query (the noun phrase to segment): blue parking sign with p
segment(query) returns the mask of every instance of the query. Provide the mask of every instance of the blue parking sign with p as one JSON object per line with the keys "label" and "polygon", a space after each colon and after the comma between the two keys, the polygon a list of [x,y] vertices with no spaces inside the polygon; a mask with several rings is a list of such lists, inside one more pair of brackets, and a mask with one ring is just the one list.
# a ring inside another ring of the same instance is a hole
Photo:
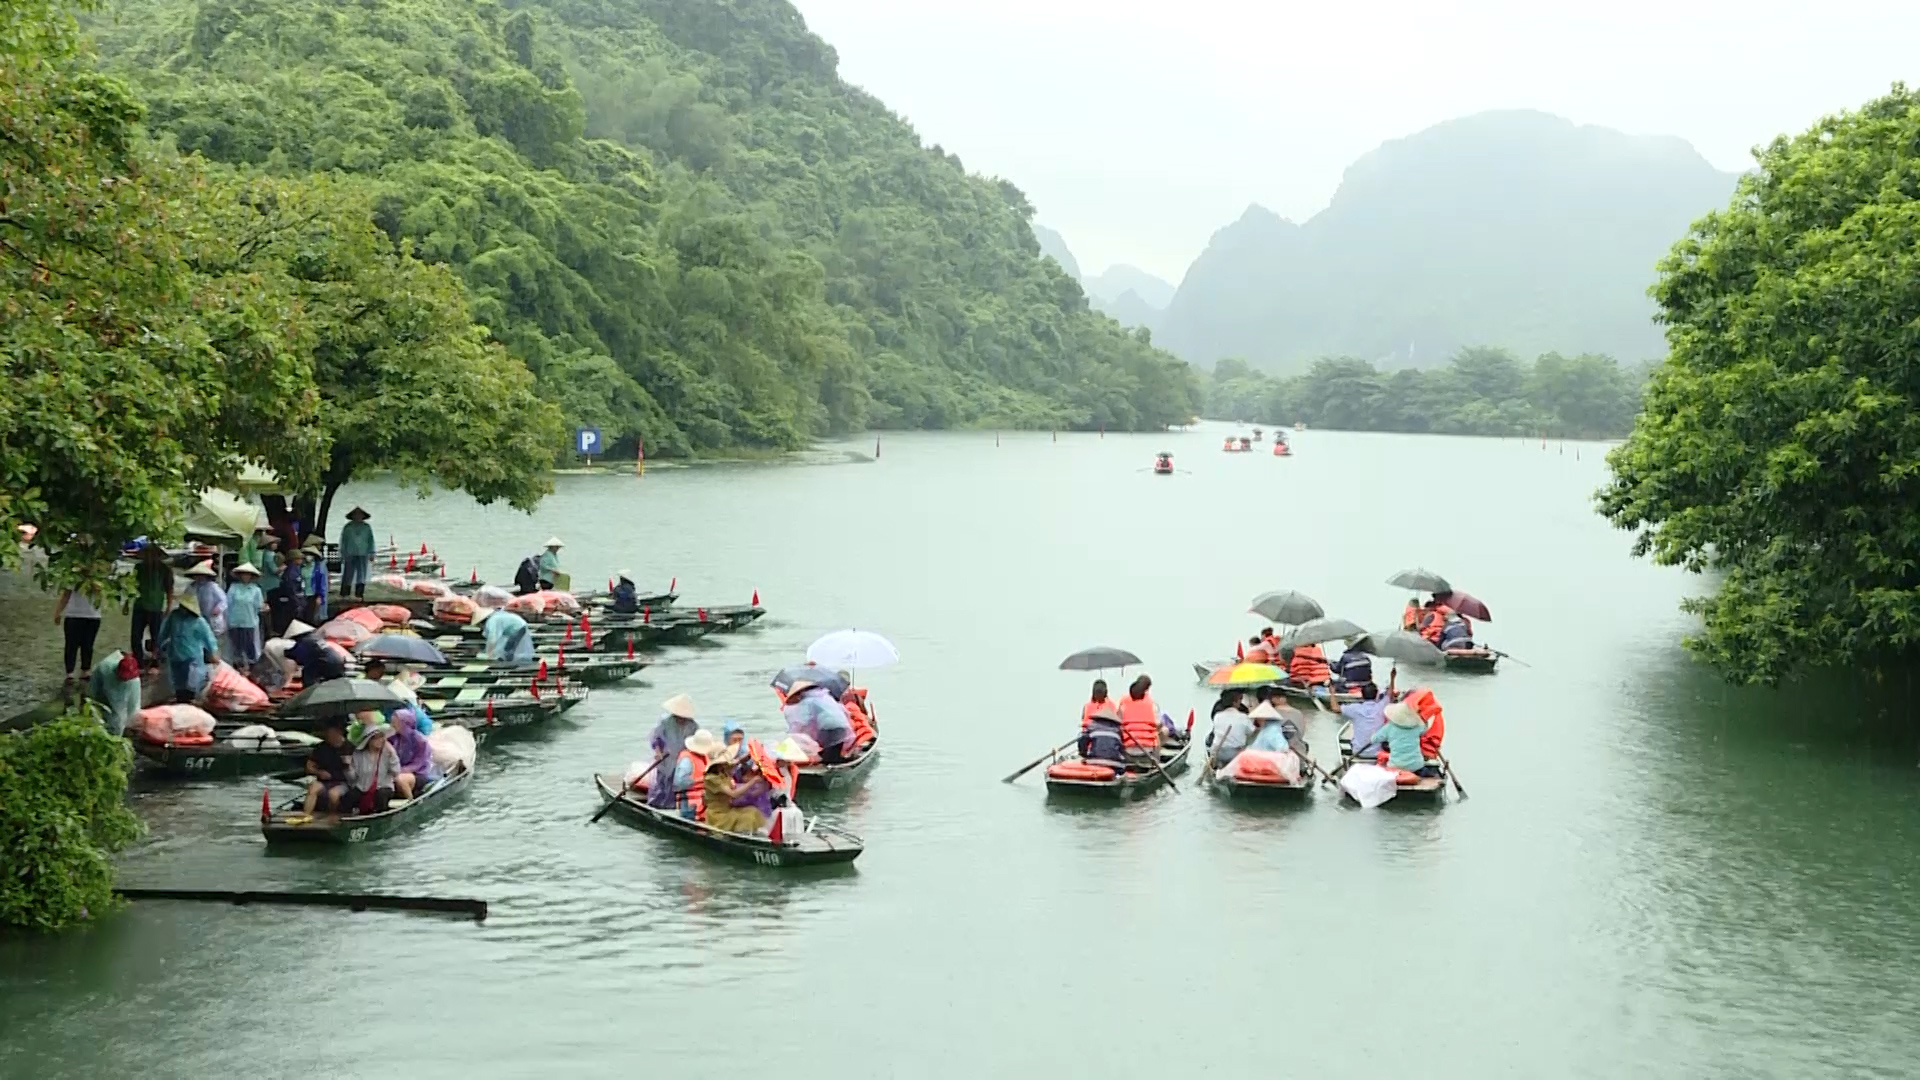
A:
{"label": "blue parking sign with p", "polygon": [[602,437],[600,429],[591,427],[583,427],[576,430],[576,449],[578,453],[590,456],[600,453],[602,442]]}

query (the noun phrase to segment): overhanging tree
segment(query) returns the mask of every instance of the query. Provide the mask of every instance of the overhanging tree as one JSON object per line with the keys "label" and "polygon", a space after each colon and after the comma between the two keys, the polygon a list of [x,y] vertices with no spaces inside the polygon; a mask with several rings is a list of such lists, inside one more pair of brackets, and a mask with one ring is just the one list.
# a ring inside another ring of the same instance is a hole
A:
{"label": "overhanging tree", "polygon": [[1661,563],[1722,574],[1717,592],[1686,604],[1704,618],[1704,632],[1688,644],[1733,681],[1774,683],[1811,665],[1881,666],[1911,653],[1920,640],[1920,285],[1920,97],[1898,85],[1889,95],[1767,147],[1728,208],[1702,219],[1663,262],[1654,293],[1666,323],[1671,356],[1655,373],[1632,437],[1610,455],[1614,478],[1599,494],[1599,508],[1617,526],[1638,531],[1636,551]]}

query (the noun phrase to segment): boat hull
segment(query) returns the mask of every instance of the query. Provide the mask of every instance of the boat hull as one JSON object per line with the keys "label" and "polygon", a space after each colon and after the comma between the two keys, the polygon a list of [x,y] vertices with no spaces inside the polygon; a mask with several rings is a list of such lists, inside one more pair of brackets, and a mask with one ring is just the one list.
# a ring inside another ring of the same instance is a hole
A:
{"label": "boat hull", "polygon": [[[1129,770],[1109,780],[1065,778],[1048,775],[1045,780],[1049,796],[1056,797],[1123,802],[1141,797],[1165,786],[1168,778],[1186,769],[1191,746],[1189,741],[1170,754],[1163,752],[1160,770],[1149,769],[1142,771]],[[1078,760],[1076,755],[1060,759],[1066,761]]]}
{"label": "boat hull", "polygon": [[313,844],[344,845],[374,842],[423,824],[438,814],[464,793],[472,778],[472,770],[457,766],[458,771],[426,793],[400,808],[363,816],[341,816],[316,813],[311,821],[299,822],[299,810],[304,794],[292,800],[262,823],[262,833],[269,845]]}
{"label": "boat hull", "polygon": [[276,748],[239,747],[221,742],[205,745],[154,744],[138,737],[130,740],[144,772],[176,779],[224,779],[243,776],[274,774],[301,769],[308,753],[308,747],[289,743]]}
{"label": "boat hull", "polygon": [[633,827],[677,840],[695,848],[770,869],[784,869],[852,863],[864,851],[864,842],[851,834],[819,825],[808,831],[799,844],[775,844],[765,838],[725,832],[652,807],[630,792],[622,792],[620,779],[595,774],[594,784],[603,800],[618,800],[610,812]]}
{"label": "boat hull", "polygon": [[879,754],[878,737],[853,761],[837,764],[819,764],[802,766],[797,771],[795,784],[798,791],[832,792],[847,790],[862,781],[876,763]]}
{"label": "boat hull", "polygon": [[1233,801],[1280,803],[1296,804],[1308,801],[1316,784],[1312,777],[1304,776],[1296,783],[1249,781],[1215,774],[1210,782],[1215,794]]}
{"label": "boat hull", "polygon": [[1445,655],[1445,669],[1452,672],[1475,674],[1486,674],[1495,672],[1499,657],[1490,651],[1476,651],[1471,653],[1449,652]]}

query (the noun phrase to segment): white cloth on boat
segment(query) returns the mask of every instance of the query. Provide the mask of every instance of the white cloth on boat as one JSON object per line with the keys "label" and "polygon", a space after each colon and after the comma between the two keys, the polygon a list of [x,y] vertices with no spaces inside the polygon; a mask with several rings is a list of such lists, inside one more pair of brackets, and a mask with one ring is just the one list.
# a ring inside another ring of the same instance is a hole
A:
{"label": "white cloth on boat", "polygon": [[1398,790],[1396,771],[1363,762],[1357,762],[1349,766],[1339,782],[1341,789],[1353,798],[1364,808],[1374,808],[1393,798]]}
{"label": "white cloth on boat", "polygon": [[226,742],[236,747],[251,749],[278,749],[281,745],[277,732],[269,726],[260,724],[250,724],[237,729],[228,736]]}

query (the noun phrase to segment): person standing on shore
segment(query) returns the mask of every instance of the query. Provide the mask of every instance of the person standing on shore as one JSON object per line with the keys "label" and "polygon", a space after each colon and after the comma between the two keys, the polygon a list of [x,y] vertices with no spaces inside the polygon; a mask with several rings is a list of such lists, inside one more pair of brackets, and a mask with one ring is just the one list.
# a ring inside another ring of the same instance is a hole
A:
{"label": "person standing on shore", "polygon": [[259,632],[261,611],[266,608],[266,598],[257,583],[258,571],[251,563],[241,562],[232,571],[233,582],[228,590],[227,633],[229,647],[240,667],[249,669],[260,659],[262,643]]}
{"label": "person standing on shore", "polygon": [[349,595],[357,599],[363,598],[375,548],[375,536],[368,522],[370,515],[363,508],[356,506],[347,513],[348,522],[341,531],[339,545],[342,563],[341,580],[341,591],[343,598]]}
{"label": "person standing on shore", "polygon": [[198,599],[189,591],[182,595],[161,626],[157,643],[167,662],[170,682],[176,703],[191,703],[206,680],[206,668],[218,662],[218,643],[206,621],[200,613]]}
{"label": "person standing on shore", "polygon": [[131,652],[137,658],[155,667],[158,663],[158,641],[162,624],[172,603],[174,584],[172,571],[165,560],[165,552],[157,542],[149,542],[142,549],[135,573],[137,593],[132,605]]}
{"label": "person standing on shore", "polygon": [[198,603],[200,612],[217,640],[223,637],[228,626],[226,616],[229,603],[227,595],[220,587],[212,563],[208,560],[196,564],[186,572],[188,588]]}
{"label": "person standing on shore", "polygon": [[94,646],[101,623],[100,597],[97,591],[69,589],[61,591],[54,615],[54,622],[63,628],[63,660],[66,681],[70,683],[76,679],[76,670],[86,673],[92,669]]}

